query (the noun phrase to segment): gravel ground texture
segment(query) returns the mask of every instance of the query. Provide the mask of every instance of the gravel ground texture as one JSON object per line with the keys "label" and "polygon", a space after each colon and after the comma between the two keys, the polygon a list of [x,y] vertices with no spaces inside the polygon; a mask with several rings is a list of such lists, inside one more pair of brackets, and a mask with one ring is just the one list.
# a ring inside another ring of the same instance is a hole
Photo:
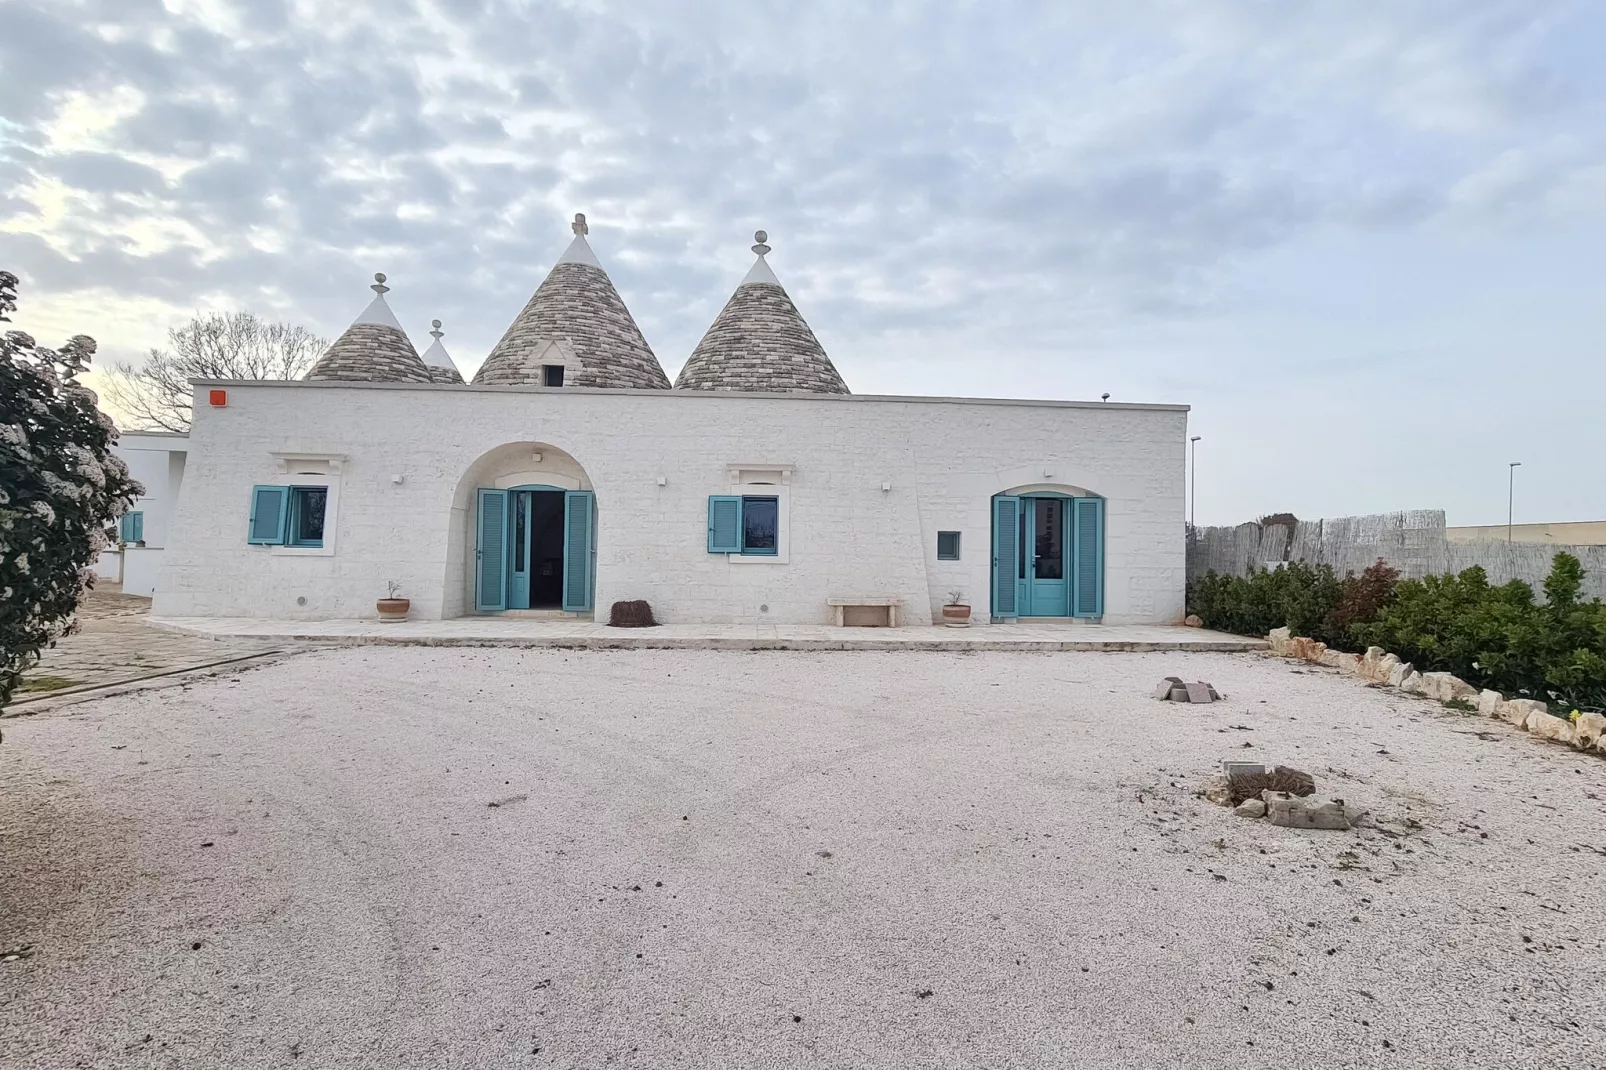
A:
{"label": "gravel ground texture", "polygon": [[[0,760],[0,1064],[23,1068],[472,1068],[1071,1067],[1082,1068],[1598,1067],[1606,1063],[1606,763],[1429,702],[1265,655],[615,652],[368,648],[311,652],[230,677],[109,698],[8,722]],[[1287,762],[1316,774],[1319,790],[1369,809],[1372,824],[1353,832],[1295,831],[1239,817],[1193,795],[1224,757]],[[1198,707],[1148,697],[1171,674],[1214,682],[1226,701]]]}

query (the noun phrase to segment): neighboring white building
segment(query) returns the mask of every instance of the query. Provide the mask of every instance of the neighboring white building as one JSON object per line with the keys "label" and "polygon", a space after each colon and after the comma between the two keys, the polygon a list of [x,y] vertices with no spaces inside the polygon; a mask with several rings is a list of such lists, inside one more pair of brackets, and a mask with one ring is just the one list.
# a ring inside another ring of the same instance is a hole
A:
{"label": "neighboring white building", "polygon": [[98,575],[121,583],[124,594],[152,595],[156,588],[164,551],[168,545],[176,507],[185,472],[188,447],[187,435],[167,432],[121,432],[112,452],[126,463],[132,477],[144,487],[144,493],[117,525],[118,543],[99,554],[93,568]]}
{"label": "neighboring white building", "polygon": [[852,395],[768,265],[761,231],[756,262],[671,386],[588,244],[581,216],[573,242],[468,385],[452,385],[456,372],[437,335],[426,363],[397,325],[378,284],[375,300],[302,381],[198,383],[191,447],[205,463],[191,466],[153,612],[161,616],[368,617],[395,580],[418,618],[544,612],[605,616],[612,602],[645,598],[663,623],[830,623],[833,600],[900,601],[902,623],[928,625],[954,590],[974,607],[974,621],[1048,617],[1127,623],[1177,623],[1184,613],[1186,406]]}
{"label": "neighboring white building", "polygon": [[1606,521],[1584,522],[1530,523],[1510,525],[1499,524],[1489,525],[1446,527],[1445,534],[1449,542],[1501,542],[1555,544],[1573,546],[1606,544]]}

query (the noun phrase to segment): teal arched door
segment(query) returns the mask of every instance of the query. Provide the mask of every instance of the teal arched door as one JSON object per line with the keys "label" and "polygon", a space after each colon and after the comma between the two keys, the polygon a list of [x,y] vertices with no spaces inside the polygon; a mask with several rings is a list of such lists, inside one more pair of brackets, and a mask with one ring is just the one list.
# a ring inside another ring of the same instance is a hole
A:
{"label": "teal arched door", "polygon": [[532,484],[508,489],[480,489],[477,496],[476,609],[481,612],[547,608],[578,612],[592,609],[595,561],[595,505],[593,493]]}
{"label": "teal arched door", "polygon": [[1103,612],[1104,499],[1047,493],[996,496],[993,500],[992,616],[1003,618],[1028,617],[1099,617]]}

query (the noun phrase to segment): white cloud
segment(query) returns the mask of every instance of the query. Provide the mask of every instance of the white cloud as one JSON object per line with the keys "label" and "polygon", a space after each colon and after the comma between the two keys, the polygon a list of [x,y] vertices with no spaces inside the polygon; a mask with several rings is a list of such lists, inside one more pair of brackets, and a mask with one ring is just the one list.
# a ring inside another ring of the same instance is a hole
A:
{"label": "white cloud", "polygon": [[[256,307],[334,334],[361,308],[372,271],[391,273],[397,312],[419,334],[436,315],[451,323],[454,354],[467,369],[493,344],[563,245],[571,212],[587,211],[598,250],[668,370],[676,369],[745,269],[753,229],[771,231],[775,265],[852,383],[895,390],[913,367],[932,369],[906,388],[1090,395],[1097,380],[1131,394],[1194,381],[1188,334],[1225,352],[1274,344],[1341,361],[1330,339],[1351,334],[1376,265],[1328,256],[1334,235],[1363,248],[1442,250],[1445,234],[1522,244],[1541,234],[1600,228],[1606,165],[1601,82],[1590,62],[1603,25],[1568,0],[1430,0],[1369,6],[1343,0],[1247,5],[1229,0],[1159,0],[875,5],[836,0],[789,8],[712,0],[530,4],[501,0],[402,0],[334,5],[297,0],[34,0],[8,8],[0,97],[0,259],[24,276],[24,314],[74,315],[109,348],[138,348],[195,307]],[[1312,318],[1268,329],[1247,278],[1273,262]],[[1427,269],[1397,284],[1421,317],[1439,314]],[[1439,326],[1442,347],[1461,344],[1454,324]],[[1536,266],[1564,277],[1582,263]]]}

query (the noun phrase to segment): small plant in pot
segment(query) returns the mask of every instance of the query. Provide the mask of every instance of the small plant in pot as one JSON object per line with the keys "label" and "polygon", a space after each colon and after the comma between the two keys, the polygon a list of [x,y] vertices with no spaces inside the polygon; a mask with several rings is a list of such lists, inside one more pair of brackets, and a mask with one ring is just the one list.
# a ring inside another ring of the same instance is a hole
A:
{"label": "small plant in pot", "polygon": [[945,623],[951,626],[968,626],[971,610],[971,606],[963,602],[963,592],[959,590],[949,592],[947,603],[942,607],[942,617]]}
{"label": "small plant in pot", "polygon": [[381,622],[400,622],[406,620],[410,607],[410,599],[397,597],[400,586],[396,581],[388,581],[388,596],[377,600],[377,611]]}

